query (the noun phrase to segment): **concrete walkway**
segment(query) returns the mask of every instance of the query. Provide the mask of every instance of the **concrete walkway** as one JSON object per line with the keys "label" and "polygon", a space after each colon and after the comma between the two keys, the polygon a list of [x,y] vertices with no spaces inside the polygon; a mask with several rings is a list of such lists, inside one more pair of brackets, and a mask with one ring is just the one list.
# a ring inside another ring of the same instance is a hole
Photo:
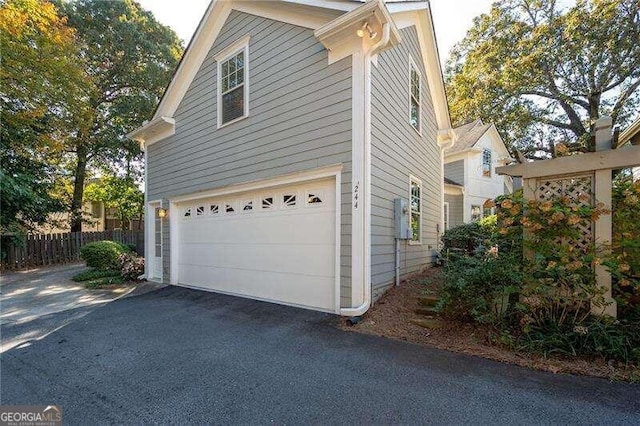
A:
{"label": "concrete walkway", "polygon": [[0,325],[3,326],[0,342],[0,353],[31,341],[42,339],[50,333],[87,314],[97,308],[124,296],[139,294],[162,287],[158,284],[144,282],[133,285],[124,285],[109,289],[86,289],[82,283],[77,283],[71,280],[74,275],[88,268],[81,263],[76,263],[1,274],[0,280]]}
{"label": "concrete walkway", "polygon": [[0,277],[0,324],[15,323],[20,323],[33,320],[42,316],[75,308],[105,303],[113,300],[130,290],[131,286],[107,290],[88,290],[80,283],[72,282],[71,277],[87,268],[83,263],[76,263],[8,273],[4,274]]}

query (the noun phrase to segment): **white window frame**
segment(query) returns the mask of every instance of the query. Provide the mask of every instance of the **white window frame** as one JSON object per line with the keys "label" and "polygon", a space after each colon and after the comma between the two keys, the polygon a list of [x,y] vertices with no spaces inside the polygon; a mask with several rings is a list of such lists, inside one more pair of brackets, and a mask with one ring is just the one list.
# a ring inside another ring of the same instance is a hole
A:
{"label": "white window frame", "polygon": [[[409,227],[411,230],[411,238],[409,241],[409,245],[422,245],[423,223],[422,218],[423,196],[423,188],[422,181],[418,178],[413,175],[409,175]],[[411,198],[412,196],[412,189],[413,183],[417,183],[420,190],[420,210],[416,212],[412,208]],[[415,212],[419,215],[418,223],[419,227],[418,240],[413,240],[413,229],[411,225],[412,217]]]}
{"label": "white window frame", "polygon": [[443,217],[444,215],[444,221],[443,225],[444,231],[448,230],[450,227],[450,203],[448,202],[444,202],[443,207],[444,205]]}
{"label": "white window frame", "polygon": [[[491,178],[493,174],[492,166],[493,160],[493,154],[491,149],[487,148],[483,148],[482,150],[481,167],[481,171],[482,177],[487,178]],[[488,175],[485,175],[484,166],[485,168],[485,153],[488,152],[489,154],[489,170]]]}
{"label": "white window frame", "polygon": [[[249,79],[250,75],[249,68],[249,47],[250,35],[246,35],[216,54],[214,58],[217,63],[217,128],[219,129],[249,117]],[[243,51],[244,53],[244,79],[243,83],[244,87],[243,91],[244,97],[244,111],[243,115],[227,122],[222,123],[222,92],[221,88],[222,64],[227,60]]]}
{"label": "white window frame", "polygon": [[[483,217],[482,210],[482,206],[478,204],[472,204],[470,207],[470,221],[472,222],[476,222],[482,219]],[[478,207],[479,211],[479,215],[475,220],[474,217],[473,211],[474,213],[474,207]]]}
{"label": "white window frame", "polygon": [[[409,62],[408,85],[408,120],[410,125],[412,129],[422,136],[422,108],[423,90],[422,92],[423,82],[422,84],[423,78],[422,73],[414,60],[412,56],[409,56]],[[418,90],[419,94],[418,105],[418,129],[411,123],[411,111],[413,94],[411,89],[412,85],[411,75],[413,70],[417,73],[419,86]]]}

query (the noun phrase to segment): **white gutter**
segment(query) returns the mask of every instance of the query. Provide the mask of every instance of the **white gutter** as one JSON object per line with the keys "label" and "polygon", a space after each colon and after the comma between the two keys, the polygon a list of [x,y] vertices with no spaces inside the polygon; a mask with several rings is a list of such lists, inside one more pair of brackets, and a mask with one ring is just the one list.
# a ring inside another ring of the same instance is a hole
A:
{"label": "white gutter", "polygon": [[[371,57],[389,43],[391,31],[391,24],[388,22],[383,24],[381,39],[368,50],[365,53],[365,82],[366,80],[364,99],[365,123],[365,154],[366,158],[365,165],[370,164],[371,124],[371,114],[370,110],[371,98],[371,75],[370,71],[371,63]],[[371,307],[372,295],[370,266],[364,276],[363,290],[364,294],[364,301],[360,306],[352,308],[340,308],[340,315],[344,316],[357,317],[362,315]],[[365,215],[365,221],[370,220],[370,207],[368,209],[366,206],[370,206],[370,178],[369,178],[365,195],[369,197],[369,202],[365,202]],[[365,250],[365,265],[368,265],[370,261],[370,250]],[[365,233],[370,232],[370,227],[365,226]],[[368,241],[370,237],[365,235],[365,241]],[[371,171],[367,171],[365,175]]]}

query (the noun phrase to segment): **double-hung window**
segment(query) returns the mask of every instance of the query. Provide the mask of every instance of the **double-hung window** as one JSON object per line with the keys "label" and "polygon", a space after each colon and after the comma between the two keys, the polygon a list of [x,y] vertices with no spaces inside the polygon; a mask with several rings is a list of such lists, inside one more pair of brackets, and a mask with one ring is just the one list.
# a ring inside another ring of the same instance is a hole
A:
{"label": "double-hung window", "polygon": [[410,123],[415,130],[420,133],[421,131],[421,76],[413,60],[410,60],[410,80],[409,103],[410,110],[409,113],[409,117]]}
{"label": "double-hung window", "polygon": [[218,127],[221,127],[248,116],[249,108],[248,102],[249,100],[249,76],[248,72],[249,66],[249,41],[250,37],[246,36],[231,45],[216,55],[215,59],[217,62],[217,81],[218,93],[217,97],[218,103],[217,107],[218,115]]}
{"label": "double-hung window", "polygon": [[421,225],[421,214],[422,210],[421,193],[422,184],[420,180],[412,176],[410,178],[410,224],[412,233],[411,238],[411,243],[421,243],[422,226]]}
{"label": "double-hung window", "polygon": [[484,148],[482,154],[482,175],[485,177],[491,177],[492,171],[492,153],[490,149],[489,149]]}

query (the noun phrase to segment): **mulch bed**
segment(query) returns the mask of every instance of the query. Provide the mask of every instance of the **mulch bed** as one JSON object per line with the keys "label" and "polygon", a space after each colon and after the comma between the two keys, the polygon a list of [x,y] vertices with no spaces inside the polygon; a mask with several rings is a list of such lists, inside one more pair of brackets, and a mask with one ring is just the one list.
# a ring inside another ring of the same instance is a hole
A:
{"label": "mulch bed", "polygon": [[375,335],[426,345],[454,352],[462,353],[558,374],[574,374],[606,378],[612,380],[640,381],[640,367],[614,362],[607,362],[599,358],[592,359],[546,356],[524,352],[515,352],[507,348],[490,342],[488,330],[466,323],[440,318],[441,327],[429,329],[413,324],[410,320],[423,318],[414,311],[419,308],[418,297],[425,294],[424,278],[437,279],[438,269],[432,268],[419,277],[413,278],[390,290],[369,310],[358,324],[352,326],[344,317],[339,320],[339,327],[346,331]]}

